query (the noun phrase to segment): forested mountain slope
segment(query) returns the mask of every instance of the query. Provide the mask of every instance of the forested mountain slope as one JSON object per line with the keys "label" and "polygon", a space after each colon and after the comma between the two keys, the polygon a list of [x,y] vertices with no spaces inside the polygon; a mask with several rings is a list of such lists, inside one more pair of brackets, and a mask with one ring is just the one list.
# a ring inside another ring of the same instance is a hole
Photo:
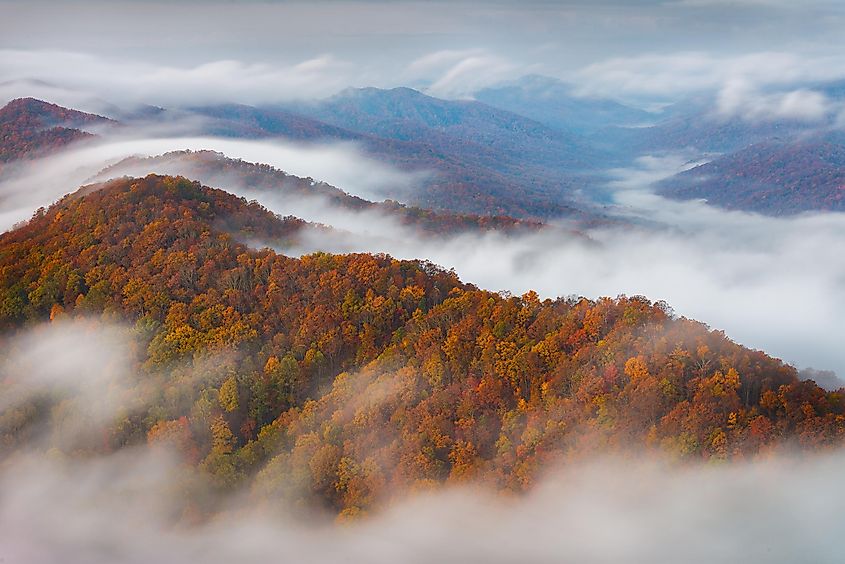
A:
{"label": "forested mountain slope", "polygon": [[10,102],[0,110],[0,164],[46,152],[63,146],[74,141],[91,137],[90,133],[84,132],[82,128],[109,123],[107,118],[66,108],[31,98],[21,98]]}
{"label": "forested mountain slope", "polygon": [[445,236],[465,232],[495,230],[507,232],[537,230],[544,226],[540,222],[518,219],[506,216],[484,216],[445,211],[436,211],[403,204],[393,200],[374,202],[349,194],[338,188],[323,182],[291,175],[267,165],[227,158],[224,154],[209,151],[177,151],[149,158],[130,157],[103,170],[97,177],[105,179],[120,176],[144,176],[149,173],[186,177],[211,186],[235,186],[254,195],[266,194],[294,201],[313,201],[319,206],[351,212],[373,212],[394,220],[426,236]]}
{"label": "forested mountain slope", "polygon": [[[211,106],[198,106],[185,109],[188,113],[202,116],[208,119],[204,126],[205,131],[210,134],[237,137],[255,137],[280,136],[295,140],[310,141],[330,139],[350,141],[360,140],[361,136],[353,132],[278,108],[258,108],[241,104],[222,104]],[[182,112],[171,111],[176,117]]]}
{"label": "forested mountain slope", "polygon": [[438,99],[409,88],[398,88],[386,90],[375,88],[350,89],[330,98],[314,103],[294,106],[295,111],[343,128],[390,139],[407,140],[423,139],[438,148],[454,147],[455,150],[508,155],[510,160],[539,164],[553,168],[565,167],[573,170],[592,168],[603,155],[577,135],[548,127],[539,122],[515,113],[475,101]]}
{"label": "forested mountain slope", "polygon": [[787,215],[809,211],[845,211],[845,146],[822,139],[810,139],[790,142],[774,141],[755,144],[679,174],[661,183],[660,190],[665,196],[681,199],[703,198],[712,204],[725,208],[759,212],[771,215]]}
{"label": "forested mountain slope", "polygon": [[285,110],[330,124],[361,136],[363,145],[374,155],[403,168],[436,172],[421,190],[410,195],[410,203],[425,207],[481,214],[536,218],[563,216],[579,219],[589,219],[601,215],[579,198],[578,191],[593,185],[595,171],[618,163],[611,154],[596,148],[588,141],[578,135],[552,128],[532,119],[478,102],[438,99],[409,88],[382,89],[364,88],[347,90],[324,100],[286,106]]}
{"label": "forested mountain slope", "polygon": [[[543,467],[582,453],[656,451],[684,460],[742,458],[780,447],[817,448],[841,443],[845,427],[842,395],[799,380],[794,369],[760,352],[749,350],[696,322],[674,316],[667,306],[641,298],[540,300],[534,293],[513,297],[480,290],[429,264],[368,255],[286,257],[268,250],[254,251],[238,241],[254,238],[284,239],[293,225],[240,198],[183,179],[151,175],[143,179],[123,179],[68,196],[17,230],[0,235],[0,324],[9,334],[26,325],[71,316],[92,316],[131,324],[138,339],[135,398],[147,398],[143,407],[132,404],[90,445],[76,445],[74,452],[117,450],[139,442],[176,444],[188,463],[224,491],[247,484],[258,503],[293,500],[301,507],[320,506],[349,515],[375,507],[393,494],[473,478],[497,488],[518,491],[529,487]],[[23,444],[40,422],[61,432],[61,398],[45,397],[2,414],[0,434],[5,447]]]}

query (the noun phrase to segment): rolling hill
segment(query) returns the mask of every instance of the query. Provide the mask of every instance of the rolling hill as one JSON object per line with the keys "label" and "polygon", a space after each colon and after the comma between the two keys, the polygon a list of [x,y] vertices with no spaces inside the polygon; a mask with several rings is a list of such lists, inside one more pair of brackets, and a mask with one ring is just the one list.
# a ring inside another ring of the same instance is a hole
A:
{"label": "rolling hill", "polygon": [[[137,338],[134,387],[121,396],[128,403],[86,444],[73,444],[73,453],[114,452],[144,442],[173,445],[184,458],[186,470],[203,476],[220,492],[247,486],[253,503],[323,508],[351,517],[383,504],[394,494],[473,479],[506,491],[528,490],[546,465],[587,452],[658,452],[684,460],[745,459],[786,447],[817,449],[840,444],[845,428],[843,396],[799,379],[795,369],[758,351],[749,350],[696,322],[673,316],[667,306],[641,298],[540,300],[532,291],[518,298],[482,291],[427,262],[395,260],[387,256],[318,254],[295,258],[251,249],[239,241],[254,237],[284,239],[292,224],[243,199],[181,178],[152,175],[87,187],[34,216],[27,225],[0,236],[0,323],[7,336],[30,324],[65,318],[123,320]],[[24,444],[41,424],[60,437],[65,396],[60,394],[30,399],[0,416],[0,441],[9,448]],[[214,510],[195,495],[190,503],[193,515]]]}
{"label": "rolling hill", "polygon": [[705,199],[710,203],[724,208],[758,212],[770,215],[788,215],[810,211],[845,211],[845,146],[817,138],[795,142],[766,142],[755,144],[679,174],[661,183],[659,189],[661,194],[678,199]]}
{"label": "rolling hill", "polygon": [[72,142],[90,138],[93,136],[84,129],[112,123],[109,119],[96,115],[73,110],[31,98],[21,98],[10,102],[0,110],[0,165],[19,159],[36,156],[64,146]]}
{"label": "rolling hill", "polygon": [[373,88],[347,90],[333,97],[311,104],[295,105],[297,111],[328,123],[355,131],[403,141],[424,139],[438,147],[465,144],[479,152],[486,150],[510,154],[511,158],[553,167],[569,167],[590,168],[601,154],[575,135],[557,131],[529,118],[474,101],[455,101],[438,99],[409,88],[385,90]]}
{"label": "rolling hill", "polygon": [[624,105],[612,100],[577,96],[573,94],[573,87],[553,78],[536,75],[529,75],[507,85],[485,88],[476,93],[474,97],[477,101],[524,116],[561,131],[585,134],[612,126],[635,126],[654,122],[657,116],[651,113]]}
{"label": "rolling hill", "polygon": [[253,196],[266,194],[297,203],[312,202],[316,205],[352,213],[371,212],[395,220],[398,224],[412,229],[420,235],[429,237],[455,235],[464,232],[478,232],[490,230],[509,232],[536,230],[545,227],[542,223],[503,216],[483,216],[445,211],[435,211],[407,205],[391,200],[373,202],[347,193],[324,182],[294,176],[266,165],[227,158],[223,154],[210,151],[179,151],[148,158],[130,157],[105,169],[93,181],[99,181],[121,176],[145,176],[150,173],[186,177],[211,186],[235,186]]}
{"label": "rolling hill", "polygon": [[363,142],[370,152],[400,167],[436,171],[436,175],[421,193],[410,195],[411,203],[433,208],[445,208],[464,212],[539,218],[562,216],[574,218],[587,218],[601,216],[577,193],[593,184],[595,170],[614,164],[612,155],[597,149],[582,137],[551,128],[531,119],[477,102],[440,100],[408,88],[387,89],[365,88],[347,90],[333,97],[318,102],[288,106],[288,110],[367,136]]}
{"label": "rolling hill", "polygon": [[[390,198],[426,209],[472,215],[509,216],[530,220],[559,217],[591,222],[604,220],[602,212],[577,193],[594,181],[590,168],[598,165],[601,155],[581,142],[531,120],[479,104],[441,101],[407,89],[398,92],[380,91],[344,95],[322,105],[287,108],[259,108],[235,104],[167,109],[147,107],[120,122],[122,133],[150,130],[157,135],[209,135],[238,138],[280,138],[310,143],[356,142],[372,156],[404,170],[423,173],[427,177],[416,191],[399,190]],[[75,127],[118,122],[35,100],[29,99],[11,104],[6,111],[3,157],[9,161],[58,147],[91,135]],[[421,101],[420,114],[412,119],[411,107]],[[370,107],[370,98],[378,100],[375,111]],[[334,124],[325,122],[311,114],[319,114]],[[400,117],[388,117],[391,111],[399,112]],[[338,116],[348,111],[345,121]],[[411,112],[408,116],[401,117],[402,111]]]}

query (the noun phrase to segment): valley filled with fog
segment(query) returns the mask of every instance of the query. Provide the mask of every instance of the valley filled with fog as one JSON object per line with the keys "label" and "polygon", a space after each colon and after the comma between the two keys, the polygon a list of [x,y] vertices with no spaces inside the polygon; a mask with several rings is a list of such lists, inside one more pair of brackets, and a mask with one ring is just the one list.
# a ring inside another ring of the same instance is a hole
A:
{"label": "valley filled with fog", "polygon": [[526,495],[502,497],[483,486],[458,485],[397,498],[366,520],[339,526],[318,512],[304,516],[270,503],[254,490],[237,490],[215,500],[218,513],[211,520],[185,524],[182,506],[193,491],[202,492],[202,476],[193,475],[179,453],[160,446],[144,446],[78,459],[59,452],[88,443],[132,402],[134,408],[152,400],[134,388],[140,384],[131,372],[132,336],[126,327],[105,324],[64,322],[34,329],[18,337],[0,369],[20,379],[0,405],[3,410],[29,396],[64,390],[70,394],[62,409],[64,427],[60,437],[45,428],[33,434],[28,448],[4,459],[0,481],[0,541],[5,559],[46,564],[73,553],[74,560],[93,563],[166,561],[261,562],[274,559],[313,562],[409,562],[458,561],[480,558],[490,562],[510,562],[522,558],[542,562],[568,558],[592,562],[710,562],[714,560],[782,562],[836,562],[838,552],[837,537],[843,531],[839,513],[844,500],[839,483],[842,453],[803,458],[784,453],[759,460],[707,466],[675,466],[671,461],[633,455],[600,455],[546,468],[537,485]]}
{"label": "valley filled with fog", "polygon": [[823,0],[459,1],[302,1],[0,0],[0,563],[335,562],[835,563],[841,561],[845,416],[845,127],[845,6]]}
{"label": "valley filled with fog", "polygon": [[621,223],[582,229],[563,220],[532,234],[468,233],[445,237],[424,237],[378,211],[357,212],[335,206],[319,197],[294,199],[250,188],[237,178],[211,173],[175,157],[168,162],[120,168],[120,161],[131,156],[155,156],[178,150],[212,150],[231,158],[265,164],[294,175],[326,182],[354,195],[374,201],[412,191],[426,172],[408,174],[370,158],[362,149],[351,144],[299,145],[282,142],[179,137],[122,140],[59,154],[32,165],[31,170],[3,182],[4,198],[0,212],[6,228],[82,185],[126,175],[141,177],[151,173],[180,175],[258,202],[280,216],[292,216],[336,228],[340,232],[312,231],[295,247],[278,250],[294,256],[318,251],[386,253],[397,258],[430,260],[441,266],[454,269],[463,280],[489,290],[521,294],[533,289],[544,297],[640,295],[667,302],[678,315],[700,320],[749,347],[765,350],[798,367],[845,372],[839,346],[845,336],[845,265],[840,256],[845,244],[845,215],[838,213],[807,213],[796,217],[773,218],[751,213],[721,210],[701,202],[676,202],[652,193],[652,184],[700,162],[687,153],[639,157],[627,168],[607,169],[601,196],[612,195],[601,211]]}

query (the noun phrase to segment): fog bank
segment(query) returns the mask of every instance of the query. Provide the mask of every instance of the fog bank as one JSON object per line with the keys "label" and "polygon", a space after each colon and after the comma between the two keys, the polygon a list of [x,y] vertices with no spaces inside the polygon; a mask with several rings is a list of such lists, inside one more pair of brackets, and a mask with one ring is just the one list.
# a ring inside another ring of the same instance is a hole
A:
{"label": "fog bank", "polygon": [[677,314],[703,321],[744,345],[763,350],[798,366],[832,370],[845,375],[845,362],[840,349],[845,336],[845,263],[840,256],[845,244],[845,214],[809,214],[786,218],[774,218],[750,213],[721,210],[701,202],[674,202],[651,193],[652,183],[701,162],[684,155],[645,156],[628,169],[613,169],[607,188],[613,195],[614,205],[606,211],[632,224],[587,230],[584,237],[572,236],[567,223],[532,234],[467,233],[446,238],[424,237],[394,220],[372,211],[356,213],[340,209],[318,199],[293,199],[244,186],[237,178],[204,174],[201,170],[173,161],[163,169],[143,169],[136,172],[179,172],[259,202],[279,215],[292,215],[339,228],[345,233],[307,232],[297,247],[278,250],[295,255],[320,250],[330,252],[384,252],[400,258],[430,260],[447,268],[454,268],[463,280],[494,291],[505,290],[518,294],[533,289],[545,297],[640,295],[669,302]]}
{"label": "fog bank", "polygon": [[[837,562],[841,559],[839,539],[845,530],[841,517],[845,494],[840,486],[844,458],[842,452],[806,456],[774,455],[751,462],[709,465],[683,465],[602,454],[561,467],[549,467],[535,489],[523,496],[506,496],[467,485],[446,487],[436,492],[397,498],[380,512],[347,525],[335,525],[330,518],[310,520],[294,517],[282,500],[253,498],[248,490],[216,501],[222,509],[211,520],[193,520],[185,508],[190,506],[192,484],[202,480],[173,453],[150,446],[125,447],[113,454],[81,453],[73,445],[82,444],[90,431],[109,427],[105,418],[80,431],[72,425],[58,451],[51,436],[39,436],[0,458],[0,557],[8,562],[146,563],[151,562],[348,562],[352,563],[505,562],[737,562]],[[132,378],[132,336],[109,326],[79,321],[40,327],[22,336],[2,354],[0,385],[23,381],[32,394],[52,393],[57,382],[75,381],[65,393],[81,414],[96,395]],[[29,378],[28,367],[43,357],[44,347],[50,347],[51,361],[37,378]],[[5,404],[0,415],[20,405]]]}
{"label": "fog bank", "polygon": [[[181,170],[191,177],[236,194],[257,200],[273,212],[333,226],[343,231],[341,235],[315,231],[306,232],[297,247],[279,250],[294,255],[321,250],[329,252],[386,252],[398,258],[425,259],[455,270],[463,280],[494,291],[505,290],[518,294],[533,288],[544,297],[640,295],[668,302],[678,314],[703,321],[746,346],[761,349],[798,366],[845,373],[841,344],[845,339],[845,264],[840,255],[845,245],[845,214],[807,214],[783,219],[715,208],[700,202],[675,202],[652,194],[652,183],[699,162],[693,154],[645,156],[630,168],[608,171],[613,179],[607,184],[615,204],[606,211],[636,226],[589,229],[582,238],[570,235],[568,225],[520,236],[491,232],[480,234],[467,233],[446,238],[424,237],[391,218],[372,212],[356,213],[334,207],[318,199],[285,197],[243,185],[236,178],[206,177],[195,167]],[[0,184],[4,198],[0,204],[1,226],[7,228],[94,176],[103,167],[131,154],[152,155],[185,148],[218,150],[230,157],[269,164],[293,174],[324,180],[348,192],[377,200],[384,190],[412,190],[419,178],[374,162],[350,145],[300,147],[273,141],[240,141],[224,139],[180,138],[114,142],[59,154],[34,165],[32,173]],[[153,168],[133,172],[180,172],[178,163],[166,170]]]}
{"label": "fog bank", "polygon": [[78,562],[277,562],[424,563],[435,562],[592,562],[597,563],[726,562],[749,563],[840,562],[839,537],[845,532],[840,513],[845,497],[838,485],[843,461],[842,455],[815,458],[808,461],[778,460],[711,468],[674,468],[653,463],[608,459],[568,467],[555,472],[528,497],[508,500],[467,488],[403,500],[380,515],[349,526],[298,524],[282,516],[247,510],[225,514],[210,523],[194,527],[172,527],[168,493],[178,469],[171,460],[145,449],[90,461],[60,463],[26,456],[6,466],[0,479],[0,542],[5,560],[31,563],[63,561]]}
{"label": "fog bank", "polygon": [[0,231],[8,230],[17,222],[27,220],[38,207],[47,206],[91,180],[103,169],[131,156],[151,156],[178,150],[211,150],[225,153],[229,157],[271,165],[296,176],[316,178],[337,186],[343,186],[346,191],[367,198],[382,199],[385,193],[405,192],[412,189],[429,174],[423,171],[409,173],[401,171],[370,157],[354,143],[296,144],[279,140],[250,141],[208,137],[162,137],[134,139],[110,139],[100,143],[84,144],[32,162],[20,164],[21,170],[0,178]]}

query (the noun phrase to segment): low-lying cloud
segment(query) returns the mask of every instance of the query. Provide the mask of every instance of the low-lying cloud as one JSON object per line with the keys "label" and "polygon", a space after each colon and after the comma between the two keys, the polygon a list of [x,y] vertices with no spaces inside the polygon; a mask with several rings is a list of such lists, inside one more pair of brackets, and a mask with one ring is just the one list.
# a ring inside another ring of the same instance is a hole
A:
{"label": "low-lying cloud", "polygon": [[[844,531],[840,514],[845,497],[839,485],[844,458],[841,452],[794,457],[785,452],[749,462],[703,466],[601,454],[562,467],[550,465],[537,485],[526,495],[505,496],[471,485],[445,487],[439,491],[400,497],[370,516],[348,525],[335,525],[329,517],[296,518],[282,499],[255,499],[247,490],[219,498],[213,518],[198,520],[185,513],[195,487],[203,478],[165,448],[138,445],[107,454],[63,454],[46,441],[33,440],[6,454],[0,465],[0,557],[8,562],[171,562],[246,563],[266,561],[380,563],[407,562],[635,562],[839,562],[839,538]],[[81,408],[94,398],[91,391],[109,387],[88,365],[102,363],[126,374],[132,370],[131,338],[115,349],[114,328],[87,321],[40,327],[19,337],[14,348],[4,350],[1,383],[24,382],[35,393],[51,392],[55,383],[67,380],[66,363],[79,369],[73,377],[80,384],[67,392]],[[42,377],[31,379],[26,367],[42,358],[46,346],[54,359]],[[81,347],[87,359],[80,365],[80,348],[68,341],[75,333],[86,338]]]}
{"label": "low-lying cloud", "polygon": [[60,321],[36,328],[3,342],[5,353],[0,358],[0,413],[6,413],[17,405],[45,393],[83,398],[85,404],[79,406],[86,416],[102,422],[113,416],[119,404],[119,392],[129,385],[128,360],[131,354],[131,340],[126,329],[117,325],[108,326],[93,321],[78,320],[74,321]]}
{"label": "low-lying cloud", "polygon": [[720,118],[737,118],[747,121],[763,121],[790,120],[813,123],[818,123],[831,114],[837,106],[841,109],[842,104],[835,104],[823,93],[807,89],[799,89],[783,92],[767,94],[760,92],[743,80],[734,80],[725,85],[717,95],[716,110]]}
{"label": "low-lying cloud", "polygon": [[842,71],[844,58],[839,52],[813,55],[781,51],[769,51],[732,55],[718,55],[706,52],[685,52],[666,54],[652,54],[609,59],[588,65],[576,74],[580,92],[586,95],[651,96],[670,98],[706,91],[717,92],[729,85],[739,81],[751,89],[782,88],[792,85],[829,81],[845,78]]}
{"label": "low-lying cloud", "polygon": [[163,137],[148,139],[112,139],[102,143],[88,144],[62,152],[54,156],[21,165],[22,169],[16,174],[10,174],[0,180],[0,231],[9,230],[14,224],[28,219],[38,207],[47,206],[95,177],[99,171],[130,156],[151,156],[177,150],[213,150],[223,152],[231,157],[267,164],[301,177],[313,177],[344,188],[348,192],[365,198],[382,199],[388,195],[396,196],[411,191],[429,174],[425,171],[404,172],[374,160],[353,143],[297,144],[281,141],[252,141],[205,137]]}
{"label": "low-lying cloud", "polygon": [[430,260],[447,268],[454,268],[463,280],[491,290],[521,293],[532,289],[547,297],[578,295],[590,297],[642,294],[653,300],[665,300],[681,315],[702,321],[747,346],[760,349],[800,367],[815,367],[845,374],[840,348],[845,336],[845,266],[838,255],[845,246],[845,214],[809,214],[788,218],[773,218],[750,213],[720,210],[701,202],[674,202],[653,194],[649,186],[660,179],[700,163],[689,155],[644,156],[631,168],[610,171],[615,204],[607,210],[625,221],[628,225],[588,229],[584,237],[572,236],[569,223],[527,234],[510,235],[499,232],[465,233],[448,237],[426,237],[375,211],[353,212],[314,198],[293,199],[265,190],[257,191],[233,178],[204,175],[200,169],[181,166],[176,162],[137,170],[138,175],[153,172],[182,173],[260,203],[279,215],[292,215],[341,229],[341,234],[317,230],[305,232],[296,247],[279,250],[294,255],[320,250],[330,252],[385,252],[399,258]]}
{"label": "low-lying cloud", "polygon": [[536,490],[522,498],[506,500],[468,487],[401,501],[382,514],[350,526],[305,524],[249,509],[222,515],[205,526],[173,527],[168,494],[179,471],[170,462],[145,449],[91,461],[65,463],[31,458],[18,460],[0,476],[0,543],[5,560],[36,563],[66,560],[85,562],[264,562],[269,561],[377,563],[568,561],[603,563],[708,562],[839,562],[837,540],[843,532],[839,511],[845,499],[838,485],[843,455],[812,458],[806,461],[773,460],[710,468],[674,468],[651,463],[610,459],[575,465],[553,472]]}

